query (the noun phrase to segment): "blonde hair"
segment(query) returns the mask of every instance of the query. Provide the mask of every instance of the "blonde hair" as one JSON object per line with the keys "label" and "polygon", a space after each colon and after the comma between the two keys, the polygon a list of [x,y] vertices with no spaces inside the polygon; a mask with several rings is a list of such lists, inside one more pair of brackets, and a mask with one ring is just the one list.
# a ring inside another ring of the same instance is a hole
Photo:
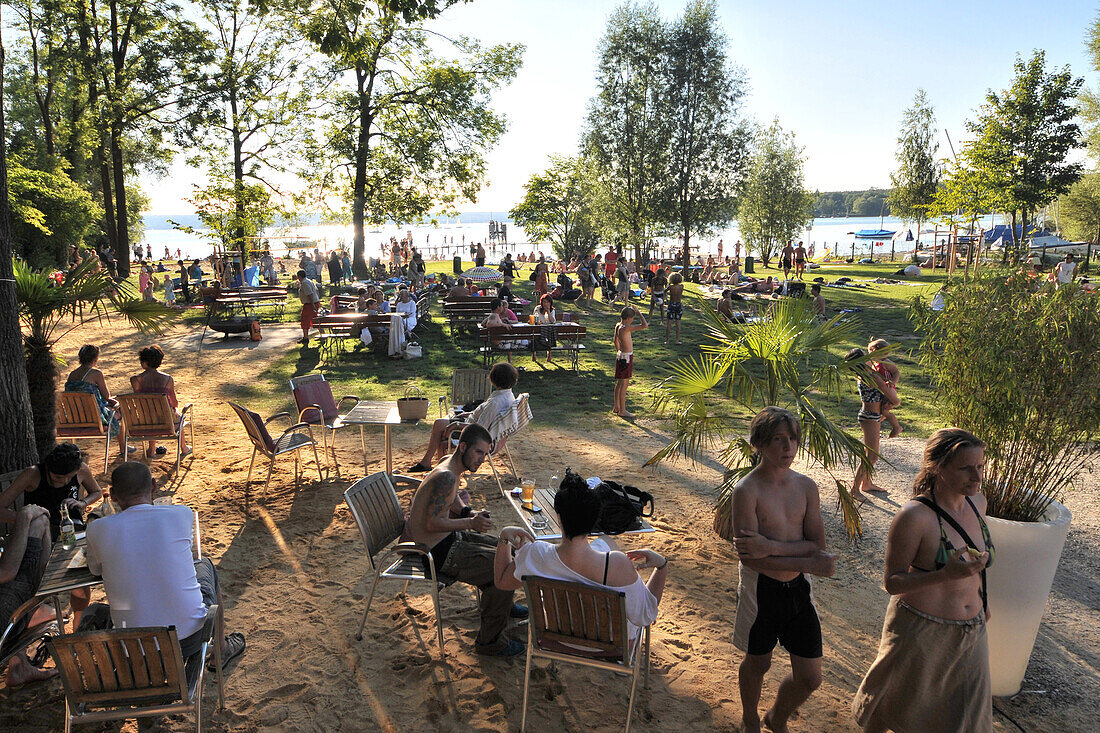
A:
{"label": "blonde hair", "polygon": [[888,347],[890,343],[884,339],[880,338],[878,339],[874,339],[869,342],[867,348],[868,351],[873,351]]}
{"label": "blonde hair", "polygon": [[754,449],[758,449],[769,441],[778,431],[781,427],[786,426],[791,436],[796,442],[801,443],[801,426],[798,417],[789,410],[773,406],[769,406],[762,409],[752,420],[749,427],[750,434],[749,443]]}
{"label": "blonde hair", "polygon": [[934,489],[938,473],[950,463],[961,450],[972,448],[984,448],[986,444],[972,433],[960,428],[952,427],[937,430],[926,442],[922,458],[922,464],[913,484],[913,497]]}

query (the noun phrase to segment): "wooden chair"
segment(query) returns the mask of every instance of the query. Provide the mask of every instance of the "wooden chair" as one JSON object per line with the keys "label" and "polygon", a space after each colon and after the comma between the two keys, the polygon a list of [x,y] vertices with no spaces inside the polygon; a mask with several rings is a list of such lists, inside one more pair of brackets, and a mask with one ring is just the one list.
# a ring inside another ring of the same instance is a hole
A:
{"label": "wooden chair", "polygon": [[[335,446],[335,432],[348,425],[344,422],[347,413],[341,414],[340,410],[345,401],[352,401],[352,408],[360,402],[357,396],[348,395],[341,397],[340,401],[336,403],[331,389],[331,385],[320,372],[289,379],[298,412],[298,421],[321,427],[324,449],[327,457],[330,447],[336,471],[337,479],[341,477]],[[331,446],[328,444],[331,433]]]}
{"label": "wooden chair", "polygon": [[[249,503],[249,492],[251,475],[257,453],[261,454],[269,460],[269,468],[264,488],[265,495],[270,482],[275,460],[280,455],[293,451],[295,460],[295,489],[299,484],[299,467],[297,451],[303,448],[312,446],[320,481],[324,481],[315,442],[310,424],[306,422],[295,423],[290,413],[284,412],[278,413],[265,420],[258,414],[230,401],[229,404],[241,420],[254,447],[246,480],[245,496],[247,510]],[[277,439],[273,439],[266,425],[278,419],[285,419],[292,424]]]}
{"label": "wooden chair", "polygon": [[525,730],[532,660],[538,658],[601,669],[631,676],[631,686],[625,730],[629,731],[639,672],[647,688],[650,657],[650,626],[643,627],[631,643],[629,633],[624,592],[580,583],[524,575],[523,580],[530,610],[521,731]]}
{"label": "wooden chair", "polygon": [[202,702],[205,664],[212,646],[217,673],[219,710],[224,704],[219,606],[209,607],[200,651],[190,660],[183,660],[175,627],[146,627],[91,631],[53,637],[47,643],[60,674],[65,694],[65,732],[69,733],[74,722],[82,723],[187,713],[194,713],[196,731],[202,731]]}
{"label": "wooden chair", "polygon": [[452,388],[450,396],[450,411],[453,412],[462,406],[478,400],[484,400],[490,395],[492,388],[488,370],[476,368],[455,369],[452,378]]}
{"label": "wooden chair", "polygon": [[124,444],[128,455],[129,440],[142,441],[160,439],[174,439],[177,445],[176,472],[178,473],[182,458],[183,431],[185,427],[190,429],[190,444],[193,457],[195,448],[193,417],[193,405],[189,403],[181,408],[179,417],[165,395],[150,393],[134,393],[117,396],[122,417],[125,437]]}
{"label": "wooden chair", "polygon": [[[106,473],[109,462],[110,438],[110,426],[103,424],[98,402],[94,395],[86,392],[61,392],[57,403],[56,416],[56,436],[60,439],[103,438],[105,442],[104,470]],[[119,421],[118,411],[114,411],[112,422]]]}
{"label": "wooden chair", "polygon": [[378,582],[382,579],[404,580],[406,593],[411,582],[428,584],[434,608],[441,657],[446,658],[439,601],[439,590],[453,583],[454,579],[439,576],[428,547],[422,543],[401,542],[389,547],[404,531],[404,513],[389,477],[385,472],[378,472],[358,481],[346,490],[344,496],[365,545],[373,577],[360,627],[356,635],[357,641],[361,639]]}

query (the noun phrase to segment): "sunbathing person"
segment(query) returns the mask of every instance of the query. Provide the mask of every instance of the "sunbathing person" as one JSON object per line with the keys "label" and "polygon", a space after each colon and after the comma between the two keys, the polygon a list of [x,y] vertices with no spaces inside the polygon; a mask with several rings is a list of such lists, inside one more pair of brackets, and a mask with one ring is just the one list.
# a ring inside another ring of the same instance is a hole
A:
{"label": "sunbathing person", "polygon": [[[606,538],[588,541],[602,510],[600,500],[579,475],[568,470],[554,497],[554,512],[558,515],[563,538],[559,544],[536,540],[520,527],[507,527],[501,531],[494,563],[494,581],[497,588],[510,591],[521,588],[524,575],[582,583],[591,586],[607,588],[625,593],[629,638],[634,641],[640,629],[655,622],[666,581],[668,560],[653,550],[644,549],[621,552]],[[647,582],[640,577],[639,570],[654,568]]]}
{"label": "sunbathing person", "polygon": [[458,410],[452,417],[438,419],[434,422],[429,444],[422,459],[408,470],[412,472],[423,472],[431,470],[431,466],[441,460],[445,450],[448,446],[447,437],[452,431],[468,424],[475,423],[487,428],[505,411],[509,409],[516,400],[512,389],[518,381],[518,371],[509,363],[496,363],[490,371],[489,379],[495,389],[486,400],[469,411]]}
{"label": "sunbathing person", "polygon": [[750,278],[748,282],[733,289],[736,292],[744,292],[751,293],[772,294],[776,287],[772,276],[768,276],[766,280],[759,280]]}
{"label": "sunbathing person", "polygon": [[121,430],[121,420],[117,413],[118,403],[112,396],[101,371],[97,368],[100,351],[96,345],[86,344],[78,352],[79,367],[71,372],[64,385],[64,392],[86,392],[93,395],[98,403],[101,421],[113,435],[117,435],[120,455],[125,453],[125,445],[124,436]]}
{"label": "sunbathing person", "polygon": [[[13,531],[5,538],[4,551],[0,558],[0,622],[6,626],[18,608],[34,597],[48,552],[42,551],[50,546],[49,513],[43,506],[28,504],[15,514]],[[49,679],[57,674],[57,670],[43,670],[36,667],[30,662],[23,649],[11,657],[7,667],[6,686],[9,691],[29,683]],[[19,623],[12,638],[17,638],[26,626],[40,622],[38,618],[29,618]]]}
{"label": "sunbathing person", "polygon": [[[166,395],[171,406],[176,412],[176,419],[180,418],[178,398],[175,391],[173,377],[158,370],[164,360],[164,352],[159,346],[153,345],[142,349],[139,353],[139,363],[144,371],[129,378],[134,393],[152,393]],[[156,440],[148,440],[146,448],[146,457],[163,456],[168,452],[164,446],[156,447]],[[181,437],[180,449],[182,458],[190,454],[193,450],[187,445],[185,437]]]}

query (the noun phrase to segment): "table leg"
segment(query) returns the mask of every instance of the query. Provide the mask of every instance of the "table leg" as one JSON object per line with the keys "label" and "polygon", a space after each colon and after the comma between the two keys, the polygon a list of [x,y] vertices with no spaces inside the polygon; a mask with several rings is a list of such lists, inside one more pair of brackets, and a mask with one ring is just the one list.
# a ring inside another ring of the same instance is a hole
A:
{"label": "table leg", "polygon": [[392,475],[391,441],[391,426],[387,423],[384,427],[385,450],[386,462],[386,472],[388,475]]}
{"label": "table leg", "polygon": [[365,474],[368,470],[367,454],[365,448],[364,425],[360,424],[361,447],[363,455],[364,470]]}

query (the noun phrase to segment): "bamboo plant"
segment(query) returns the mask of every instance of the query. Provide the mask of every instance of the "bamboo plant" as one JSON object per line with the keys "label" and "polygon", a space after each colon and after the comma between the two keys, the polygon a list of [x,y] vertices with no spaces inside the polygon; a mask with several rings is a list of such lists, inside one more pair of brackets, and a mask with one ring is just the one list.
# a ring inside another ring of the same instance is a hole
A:
{"label": "bamboo plant", "polygon": [[948,291],[943,312],[932,311],[922,297],[915,298],[910,313],[922,337],[920,357],[937,391],[937,404],[945,423],[969,430],[987,443],[983,489],[991,516],[1024,522],[1040,520],[1053,500],[1060,500],[1089,460],[1100,425],[1100,295],[1081,291],[1076,285],[1057,288],[1053,283],[1040,284],[1031,274],[991,273]]}
{"label": "bamboo plant", "polygon": [[[851,389],[855,374],[867,374],[867,357],[849,362],[839,355],[839,349],[859,336],[859,321],[839,315],[825,321],[816,318],[811,300],[804,298],[784,298],[771,304],[763,316],[743,324],[728,322],[700,297],[700,304],[707,327],[707,338],[698,354],[678,360],[671,368],[672,374],[660,383],[655,398],[655,409],[674,412],[676,433],[670,442],[646,462],[648,466],[680,456],[696,460],[706,451],[715,450],[726,471],[717,491],[716,527],[729,527],[733,486],[752,469],[752,449],[743,433],[745,421],[767,405],[786,407],[799,416],[802,424],[801,452],[821,464],[832,477],[838,493],[838,504],[850,537],[861,536],[860,516],[848,484],[835,474],[842,467],[850,475],[861,463],[871,470],[863,443],[826,418],[820,407],[820,400],[840,397],[843,390]],[[715,409],[718,400],[725,398],[744,410],[731,415]]]}

